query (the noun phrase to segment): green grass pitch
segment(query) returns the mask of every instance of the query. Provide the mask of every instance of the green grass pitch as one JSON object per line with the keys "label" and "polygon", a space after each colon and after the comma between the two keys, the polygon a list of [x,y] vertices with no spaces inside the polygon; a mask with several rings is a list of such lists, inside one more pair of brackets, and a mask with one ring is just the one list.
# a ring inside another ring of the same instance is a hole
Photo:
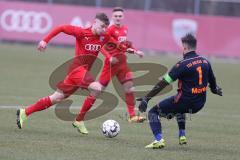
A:
{"label": "green grass pitch", "polygon": [[[116,109],[109,113],[98,118],[86,122],[86,126],[90,132],[88,136],[81,135],[71,126],[71,122],[58,119],[55,114],[53,109],[49,109],[32,115],[24,125],[22,130],[17,129],[16,124],[16,107],[29,105],[33,103],[41,97],[52,93],[53,91],[49,86],[48,79],[53,70],[72,57],[74,52],[72,48],[49,47],[45,53],[39,53],[34,45],[12,44],[0,44],[0,71],[1,75],[0,86],[0,160],[38,160],[42,159],[47,160],[65,159],[70,160],[139,160],[193,160],[237,160],[240,156],[240,114],[240,87],[239,83],[240,75],[239,69],[240,63],[230,63],[217,59],[211,62],[218,81],[223,90],[224,97],[219,97],[208,92],[208,99],[204,109],[195,115],[188,116],[187,123],[187,128],[188,146],[179,146],[177,136],[178,132],[177,125],[175,120],[162,120],[163,131],[167,146],[161,150],[148,150],[144,149],[145,144],[152,142],[153,138],[149,128],[148,123],[140,124],[129,124],[125,118],[126,108],[124,103],[121,99]],[[100,128],[101,124],[108,119],[113,119],[118,121],[121,127],[121,133],[116,137],[111,139],[103,137]],[[147,62],[160,63],[170,68],[178,59],[165,56],[153,57],[147,57],[141,60],[134,56],[130,56],[129,61],[134,63],[139,62]],[[156,97],[150,102],[150,107],[158,101],[169,95],[176,93],[176,83],[174,84],[174,90],[165,95]],[[70,98],[74,100],[74,106],[81,106],[84,97],[74,96]],[[106,90],[116,95],[111,84]],[[78,109],[71,110],[77,114]],[[181,54],[177,57],[181,58]]]}

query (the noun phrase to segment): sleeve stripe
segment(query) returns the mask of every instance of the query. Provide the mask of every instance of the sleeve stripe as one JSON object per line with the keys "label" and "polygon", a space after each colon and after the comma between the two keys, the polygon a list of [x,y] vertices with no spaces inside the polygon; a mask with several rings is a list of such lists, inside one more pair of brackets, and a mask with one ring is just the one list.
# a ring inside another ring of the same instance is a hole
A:
{"label": "sleeve stripe", "polygon": [[173,82],[172,78],[168,75],[170,74],[166,74],[163,78],[170,84],[172,82]]}

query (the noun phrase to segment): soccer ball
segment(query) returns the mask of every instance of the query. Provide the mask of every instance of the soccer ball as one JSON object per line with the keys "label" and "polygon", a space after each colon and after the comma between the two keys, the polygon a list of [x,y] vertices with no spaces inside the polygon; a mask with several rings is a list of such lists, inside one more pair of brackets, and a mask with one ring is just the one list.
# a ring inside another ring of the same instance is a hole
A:
{"label": "soccer ball", "polygon": [[113,137],[117,136],[120,131],[120,125],[114,120],[106,120],[102,125],[102,131],[103,135],[109,138],[113,138]]}

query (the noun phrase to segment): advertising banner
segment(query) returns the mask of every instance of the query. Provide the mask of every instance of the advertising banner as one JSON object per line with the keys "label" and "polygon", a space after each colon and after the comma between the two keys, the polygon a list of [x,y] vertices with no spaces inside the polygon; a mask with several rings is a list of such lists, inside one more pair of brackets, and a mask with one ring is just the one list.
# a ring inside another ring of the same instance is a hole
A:
{"label": "advertising banner", "polygon": [[[187,33],[194,33],[198,40],[198,51],[205,55],[227,57],[240,57],[240,44],[240,18],[223,17],[213,16],[195,16],[186,14],[154,12],[148,12],[133,10],[126,10],[124,23],[129,27],[128,39],[132,41],[137,48],[159,51],[176,53],[181,51],[181,43],[180,38]],[[0,39],[3,40],[33,42],[38,42],[55,26],[63,24],[70,24],[82,27],[89,27],[97,12],[104,12],[111,17],[111,8],[98,8],[81,6],[59,5],[54,4],[52,5],[41,3],[9,2],[0,2]],[[75,42],[74,37],[63,35],[63,33],[53,39],[50,43],[61,44],[74,44]]]}

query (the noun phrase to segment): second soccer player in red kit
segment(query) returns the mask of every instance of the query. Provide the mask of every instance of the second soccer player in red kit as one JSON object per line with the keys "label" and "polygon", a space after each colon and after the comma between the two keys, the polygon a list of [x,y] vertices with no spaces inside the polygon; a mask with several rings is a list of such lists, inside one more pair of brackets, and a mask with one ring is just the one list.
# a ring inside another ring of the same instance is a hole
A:
{"label": "second soccer player in red kit", "polygon": [[[116,76],[123,87],[125,92],[125,103],[126,101],[129,117],[129,122],[142,122],[146,119],[145,118],[141,116],[135,114],[135,100],[133,82],[133,75],[127,65],[127,61],[126,52],[135,54],[142,58],[143,56],[143,52],[135,49],[132,45],[132,44],[127,41],[128,28],[127,26],[122,24],[123,22],[124,16],[124,12],[123,8],[119,7],[117,7],[113,9],[112,14],[112,18],[113,24],[108,28],[108,32],[114,39],[120,43],[120,44],[116,50],[112,50],[112,54],[110,58],[109,59],[111,64],[110,66],[107,59],[106,59],[104,64],[103,69],[99,78],[99,82],[102,86],[106,87],[111,79],[111,77]],[[109,52],[108,50],[106,53]],[[123,48],[126,47],[125,49]]]}
{"label": "second soccer player in red kit", "polygon": [[[44,110],[68,97],[72,94],[79,88],[87,88],[90,83],[94,81],[93,76],[89,72],[89,71],[98,55],[99,51],[106,42],[109,41],[110,36],[105,33],[107,28],[109,24],[109,20],[105,13],[98,13],[95,17],[94,21],[91,27],[84,29],[83,28],[70,25],[62,25],[55,28],[39,43],[38,48],[40,51],[44,51],[46,48],[48,43],[51,39],[57,35],[62,32],[69,35],[76,37],[75,57],[67,75],[64,80],[57,84],[57,89],[52,95],[44,97],[40,99],[34,104],[28,106],[24,109],[17,110],[17,125],[20,130],[23,126],[23,122],[33,113],[39,111]],[[76,123],[73,127],[79,127],[80,123]]]}
{"label": "second soccer player in red kit", "polygon": [[[125,99],[127,106],[129,117],[129,122],[135,122],[139,123],[144,122],[145,118],[141,116],[135,114],[135,97],[133,91],[133,78],[132,73],[127,66],[127,58],[125,53],[128,52],[139,55],[141,57],[143,56],[143,52],[134,49],[132,45],[127,41],[127,33],[128,31],[127,26],[121,24],[124,17],[124,11],[121,7],[117,7],[113,9],[112,18],[114,24],[109,27],[107,31],[110,35],[112,37],[111,41],[104,45],[101,51],[106,57],[103,68],[99,80],[90,84],[89,88],[93,90],[87,98],[82,106],[79,114],[75,120],[79,122],[83,122],[85,114],[91,108],[100,92],[106,87],[111,79],[111,77],[116,76],[124,88],[125,94]],[[82,133],[87,130],[83,124],[80,128],[79,132]]]}

